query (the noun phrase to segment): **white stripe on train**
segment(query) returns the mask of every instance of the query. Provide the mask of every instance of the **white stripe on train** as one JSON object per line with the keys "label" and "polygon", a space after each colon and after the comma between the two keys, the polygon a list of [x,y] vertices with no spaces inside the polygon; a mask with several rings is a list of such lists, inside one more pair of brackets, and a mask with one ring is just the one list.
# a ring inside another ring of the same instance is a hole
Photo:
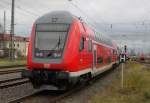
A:
{"label": "white stripe on train", "polygon": [[72,77],[77,77],[84,74],[91,73],[93,77],[94,76],[95,76],[110,69],[111,69],[111,68],[113,65],[114,64],[117,62],[114,62],[110,64],[96,69],[91,68],[79,71],[75,72],[69,72],[69,76]]}

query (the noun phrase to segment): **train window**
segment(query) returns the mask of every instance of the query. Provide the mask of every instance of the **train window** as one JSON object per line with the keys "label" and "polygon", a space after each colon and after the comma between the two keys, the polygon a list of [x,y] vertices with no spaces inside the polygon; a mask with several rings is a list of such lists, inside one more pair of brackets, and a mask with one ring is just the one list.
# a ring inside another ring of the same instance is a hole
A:
{"label": "train window", "polygon": [[80,41],[80,50],[81,52],[84,48],[84,44],[85,38],[83,36]]}
{"label": "train window", "polygon": [[67,36],[68,34],[69,26],[71,25],[65,24],[37,24],[36,31],[35,42],[34,46],[35,44],[35,57],[42,58],[60,58],[62,57],[65,45]]}
{"label": "train window", "polygon": [[113,56],[115,54],[115,50],[113,50]]}
{"label": "train window", "polygon": [[97,59],[97,63],[101,64],[102,62],[103,64],[103,57],[98,57]]}
{"label": "train window", "polygon": [[88,43],[88,51],[91,52],[92,50],[92,40],[89,40]]}
{"label": "train window", "polygon": [[113,54],[116,55],[117,55],[117,51],[115,50],[113,50]]}
{"label": "train window", "polygon": [[41,31],[47,32],[45,31],[50,32],[67,32],[69,28],[69,24],[38,24],[36,28],[36,32],[37,31],[43,32]]}
{"label": "train window", "polygon": [[107,59],[107,62],[110,63],[112,62],[112,57],[110,55]]}

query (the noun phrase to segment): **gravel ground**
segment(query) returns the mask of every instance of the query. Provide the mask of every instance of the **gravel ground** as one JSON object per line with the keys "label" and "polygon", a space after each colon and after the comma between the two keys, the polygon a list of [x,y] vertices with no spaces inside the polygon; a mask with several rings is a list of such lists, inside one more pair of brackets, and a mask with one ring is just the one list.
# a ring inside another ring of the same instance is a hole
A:
{"label": "gravel ground", "polygon": [[45,91],[40,92],[37,94],[36,95],[24,100],[21,102],[19,103],[49,103],[49,100],[56,97],[60,95],[59,92],[57,95],[56,91],[49,91],[45,90]]}
{"label": "gravel ground", "polygon": [[1,71],[13,70],[26,69],[26,67],[14,67],[12,68],[0,68],[0,72]]}
{"label": "gravel ground", "polygon": [[12,73],[0,75],[0,81],[2,81],[12,79],[21,78],[21,72],[16,72],[18,73]]}
{"label": "gravel ground", "polygon": [[[14,73],[4,74],[0,75],[0,81],[2,81],[12,79],[20,78],[21,76],[21,72],[16,72],[18,73]],[[25,67],[18,67],[14,68],[10,68],[0,69],[0,72],[3,71],[15,70],[26,69]]]}
{"label": "gravel ground", "polygon": [[[110,85],[111,85],[112,81],[116,79],[118,79],[116,78],[120,76],[118,76],[120,72],[119,73],[120,68],[119,70],[120,67],[116,69],[116,70],[109,73],[107,74],[109,75],[104,76],[104,77],[97,80],[97,81],[92,84],[73,94],[57,102],[58,103],[87,103],[90,99],[93,96],[97,93],[104,89],[106,87]],[[45,91],[43,92],[42,92],[37,95],[31,97],[21,102],[22,103],[49,103],[49,101],[51,98],[55,97],[56,94],[56,96],[59,94],[57,94],[52,91]]]}
{"label": "gravel ground", "polygon": [[20,97],[32,94],[38,91],[38,90],[33,89],[32,84],[30,83],[25,83],[27,84],[23,84],[18,86],[6,88],[4,89],[0,89],[0,103],[8,103],[8,102],[13,100],[17,98],[21,98]]}
{"label": "gravel ground", "polygon": [[[111,85],[112,81],[116,78],[118,77],[120,68],[114,71],[105,76],[101,79],[98,80],[94,83],[88,86],[81,90],[76,92],[76,93],[69,96],[65,98],[60,101],[56,102],[59,103],[87,103],[90,98],[95,95],[95,94],[103,89],[107,86]],[[31,83],[25,83],[27,84],[23,84],[16,87],[12,87],[3,89],[0,89],[0,103],[8,103],[8,101],[11,101],[17,98],[19,98],[23,96],[30,95],[43,90],[44,89],[37,90],[33,88]],[[48,103],[50,98],[52,98],[57,95],[60,95],[51,91],[44,91],[45,92],[41,92],[21,102],[22,103]]]}
{"label": "gravel ground", "polygon": [[96,96],[94,95],[100,92],[100,91],[104,89],[108,86],[111,85],[112,81],[119,77],[120,76],[118,76],[120,72],[119,71],[120,69],[119,68],[121,67],[117,68],[117,70],[110,73],[103,78],[96,81],[96,82],[82,90],[70,96],[69,97],[62,100],[56,103],[88,103],[88,101],[92,98],[90,97]]}

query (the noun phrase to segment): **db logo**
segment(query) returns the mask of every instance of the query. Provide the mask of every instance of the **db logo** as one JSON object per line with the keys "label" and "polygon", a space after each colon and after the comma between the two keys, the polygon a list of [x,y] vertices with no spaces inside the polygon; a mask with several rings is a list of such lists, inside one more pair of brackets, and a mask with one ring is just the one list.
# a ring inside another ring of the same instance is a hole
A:
{"label": "db logo", "polygon": [[44,64],[44,68],[50,68],[50,64]]}

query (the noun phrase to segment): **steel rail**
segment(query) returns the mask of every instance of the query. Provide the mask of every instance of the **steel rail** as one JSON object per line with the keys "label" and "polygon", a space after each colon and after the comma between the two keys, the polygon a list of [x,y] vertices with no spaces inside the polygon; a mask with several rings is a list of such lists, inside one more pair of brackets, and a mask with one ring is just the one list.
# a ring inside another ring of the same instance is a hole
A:
{"label": "steel rail", "polygon": [[18,79],[11,81],[8,80],[8,82],[4,82],[0,84],[0,89],[9,88],[10,87],[17,86],[23,84],[31,82],[30,81],[30,80],[26,78],[21,78],[23,79]]}
{"label": "steel rail", "polygon": [[25,67],[27,65],[12,65],[10,66],[0,66],[0,69],[12,68],[19,67]]}
{"label": "steel rail", "polygon": [[5,70],[1,71],[0,69],[0,75],[8,74],[12,73],[16,73],[21,72],[26,69],[15,69],[13,70]]}
{"label": "steel rail", "polygon": [[0,84],[10,82],[18,80],[21,80],[25,78],[12,78],[14,79],[9,79],[0,81]]}
{"label": "steel rail", "polygon": [[[78,92],[83,89],[88,88],[90,86],[92,86],[90,85],[94,83],[98,80],[101,79],[101,80],[105,78],[106,76],[115,71],[117,70],[115,69],[111,69],[109,70],[104,72],[98,76],[97,76],[94,78],[89,82],[85,82],[79,85],[79,84],[73,87],[67,91],[60,95],[52,98],[48,100],[50,101],[47,103],[56,103],[56,102],[65,98],[71,95],[76,93],[77,92]],[[25,99],[29,98],[36,94],[37,93],[29,95],[23,97],[19,97],[21,98],[8,102],[11,103],[18,103],[24,100]]]}

